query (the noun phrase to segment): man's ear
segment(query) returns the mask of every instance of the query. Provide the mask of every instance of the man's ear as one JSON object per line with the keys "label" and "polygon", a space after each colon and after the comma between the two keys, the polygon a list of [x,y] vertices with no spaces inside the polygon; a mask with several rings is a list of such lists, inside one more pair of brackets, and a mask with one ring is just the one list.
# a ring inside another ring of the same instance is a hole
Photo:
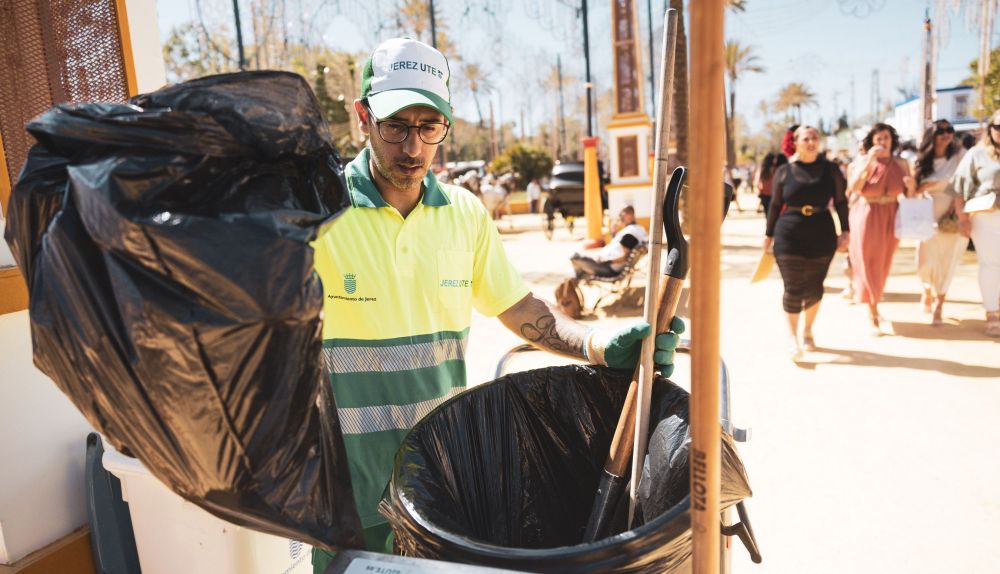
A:
{"label": "man's ear", "polygon": [[369,135],[368,126],[368,111],[360,99],[356,99],[354,102],[354,107],[358,120],[358,127],[362,134]]}

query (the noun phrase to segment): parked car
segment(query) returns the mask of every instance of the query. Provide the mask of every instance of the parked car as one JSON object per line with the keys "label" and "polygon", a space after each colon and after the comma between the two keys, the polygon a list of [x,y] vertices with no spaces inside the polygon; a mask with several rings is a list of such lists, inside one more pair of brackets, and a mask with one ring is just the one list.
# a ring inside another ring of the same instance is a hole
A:
{"label": "parked car", "polygon": [[471,161],[449,162],[446,167],[448,168],[449,175],[451,179],[456,179],[473,170],[481,178],[485,173],[486,162],[483,160],[473,160]]}
{"label": "parked car", "polygon": [[[553,166],[546,196],[543,205],[543,211],[545,218],[545,230],[547,238],[551,238],[555,225],[556,214],[561,215],[572,233],[575,218],[584,216],[584,162],[561,162]],[[607,208],[607,196],[604,186],[606,182],[602,164],[598,161],[598,168],[602,206],[602,210]]]}

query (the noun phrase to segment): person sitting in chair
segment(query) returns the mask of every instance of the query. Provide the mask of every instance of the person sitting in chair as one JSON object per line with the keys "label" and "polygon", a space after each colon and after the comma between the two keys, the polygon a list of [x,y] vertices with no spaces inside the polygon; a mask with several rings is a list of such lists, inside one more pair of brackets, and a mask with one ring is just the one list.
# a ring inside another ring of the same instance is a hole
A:
{"label": "person sitting in chair", "polygon": [[629,255],[633,249],[646,243],[648,239],[645,229],[636,223],[634,208],[628,204],[618,215],[617,219],[612,225],[611,231],[613,235],[611,242],[600,251],[596,258],[575,254],[571,258],[571,263],[577,278],[587,275],[593,275],[601,277],[611,277],[616,275],[622,270]]}

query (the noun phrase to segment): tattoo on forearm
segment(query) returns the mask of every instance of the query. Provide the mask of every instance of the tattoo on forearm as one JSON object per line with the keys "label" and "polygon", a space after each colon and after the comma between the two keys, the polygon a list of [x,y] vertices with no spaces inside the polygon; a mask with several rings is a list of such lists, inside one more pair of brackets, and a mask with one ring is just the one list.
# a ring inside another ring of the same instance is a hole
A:
{"label": "tattoo on forearm", "polygon": [[556,328],[556,318],[550,313],[541,316],[533,323],[523,323],[520,327],[521,336],[526,340],[534,344],[559,352],[573,354],[579,354],[581,341],[574,345],[559,334]]}

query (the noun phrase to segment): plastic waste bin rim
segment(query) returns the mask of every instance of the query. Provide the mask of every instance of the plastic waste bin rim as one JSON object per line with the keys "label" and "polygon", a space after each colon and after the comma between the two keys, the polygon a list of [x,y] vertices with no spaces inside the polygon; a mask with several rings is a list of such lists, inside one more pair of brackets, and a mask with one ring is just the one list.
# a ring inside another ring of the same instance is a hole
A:
{"label": "plastic waste bin rim", "polygon": [[[484,556],[503,559],[538,559],[551,558],[554,552],[558,550],[558,555],[566,558],[598,551],[605,547],[617,546],[653,533],[676,520],[690,517],[690,493],[668,510],[655,518],[638,527],[610,537],[590,543],[582,543],[577,545],[538,549],[499,546],[457,534],[429,523],[422,514],[415,511],[412,503],[395,486],[395,468],[390,488],[390,498],[398,499],[402,504],[407,519],[412,520],[423,530],[452,544],[460,546]],[[416,432],[422,422],[428,420],[436,413],[449,407],[451,403],[459,401],[465,394],[480,392],[485,388],[510,375],[508,374],[483,384],[468,388],[450,398],[436,407],[412,428],[403,442],[405,443],[411,433]]]}
{"label": "plastic waste bin rim", "polygon": [[153,475],[145,465],[137,458],[129,457],[121,453],[114,448],[102,434],[100,436],[104,446],[104,450],[101,463],[104,468],[119,478],[124,474],[147,476],[152,477]]}
{"label": "plastic waste bin rim", "polygon": [[[435,525],[430,524],[422,514],[414,512],[412,503],[402,494],[396,497],[402,502],[407,518],[416,522],[418,526],[433,535],[442,539],[449,544],[463,547],[482,556],[504,559],[525,559],[529,560],[551,558],[555,553],[564,558],[585,554],[591,554],[605,547],[610,547],[636,540],[663,529],[666,525],[678,520],[690,517],[690,494],[662,514],[640,526],[622,533],[590,543],[539,549],[500,546],[484,542],[465,536],[459,535]],[[689,529],[689,523],[683,530]]]}

